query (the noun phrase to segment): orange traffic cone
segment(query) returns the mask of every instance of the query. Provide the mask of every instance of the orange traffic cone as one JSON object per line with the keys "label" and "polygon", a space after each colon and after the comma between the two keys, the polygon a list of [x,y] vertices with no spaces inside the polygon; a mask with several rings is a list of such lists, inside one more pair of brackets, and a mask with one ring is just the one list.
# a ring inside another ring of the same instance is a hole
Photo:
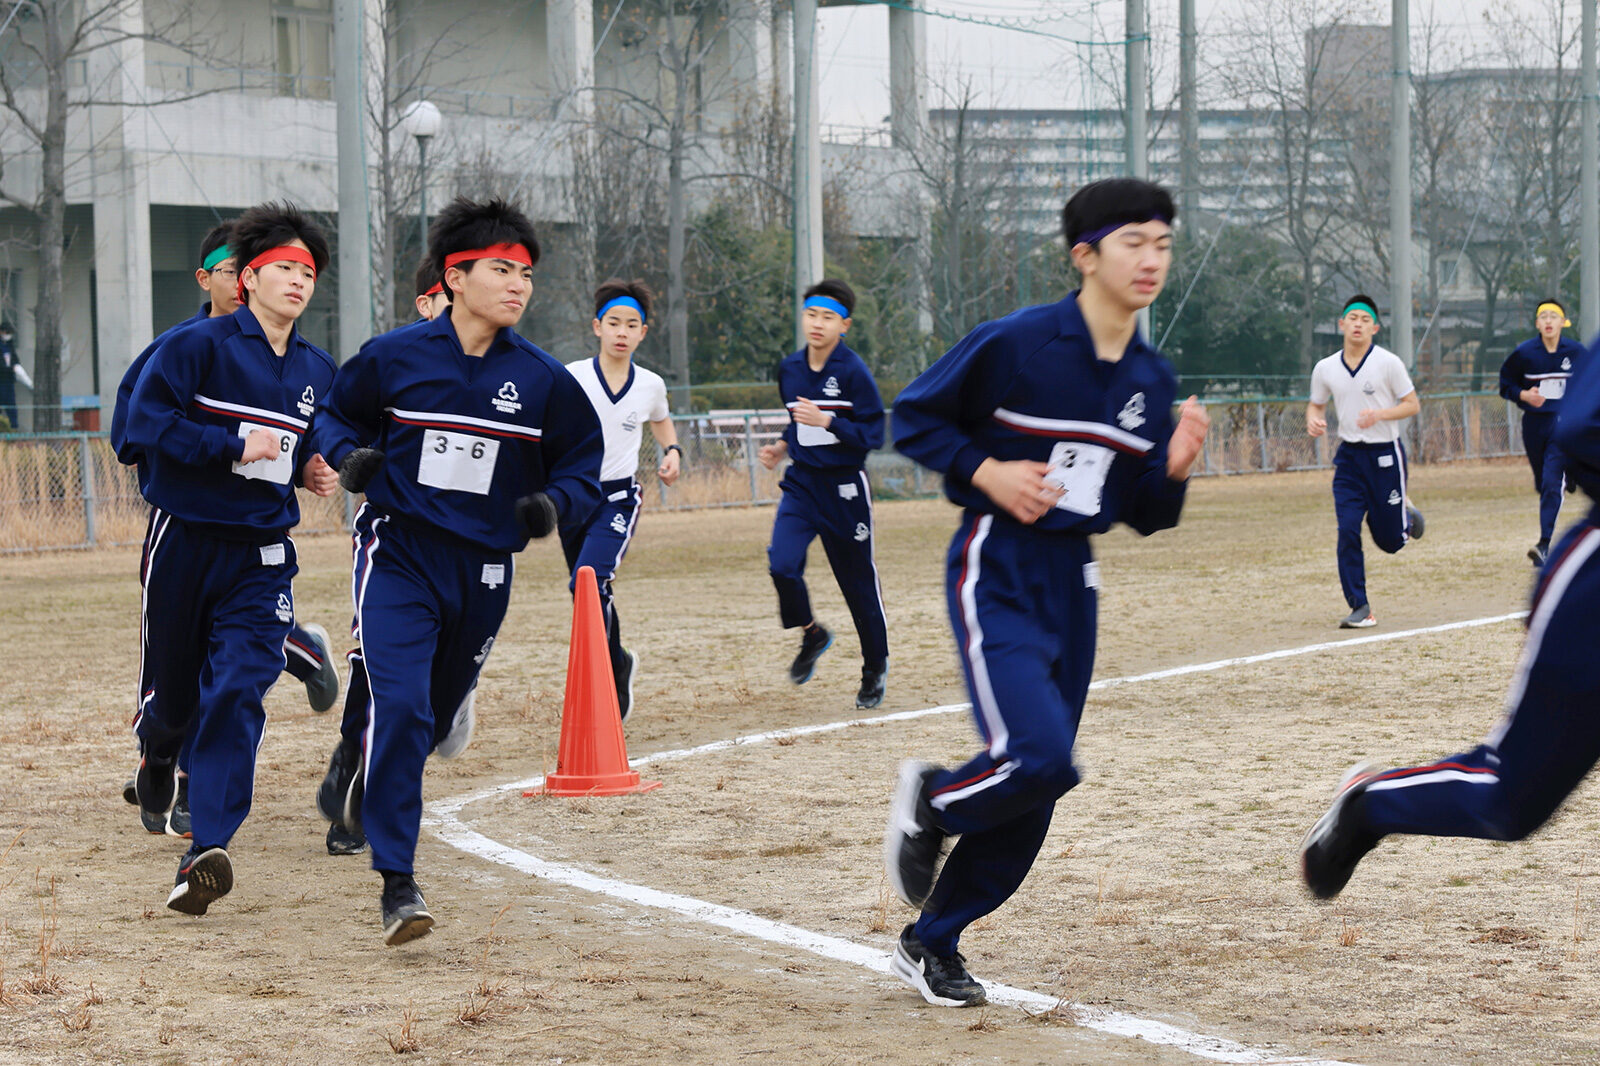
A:
{"label": "orange traffic cone", "polygon": [[661,781],[641,780],[640,774],[629,767],[606,635],[594,572],[587,566],[578,570],[561,735],[556,771],[545,779],[542,792],[552,795],[617,795],[648,791],[661,786]]}

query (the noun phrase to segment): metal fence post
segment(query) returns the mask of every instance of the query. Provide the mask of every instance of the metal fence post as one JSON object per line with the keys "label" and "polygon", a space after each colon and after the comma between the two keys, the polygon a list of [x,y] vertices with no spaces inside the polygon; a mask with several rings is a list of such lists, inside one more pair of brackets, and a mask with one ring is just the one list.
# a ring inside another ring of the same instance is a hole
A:
{"label": "metal fence post", "polygon": [[1270,469],[1268,458],[1268,451],[1264,408],[1265,404],[1261,401],[1257,401],[1257,423],[1260,452],[1260,469],[1265,472]]}
{"label": "metal fence post", "polygon": [[1513,404],[1508,400],[1505,405],[1506,409],[1506,425],[1507,429],[1506,434],[1507,439],[1506,444],[1508,453],[1513,453],[1515,449],[1515,444],[1513,434]]}
{"label": "metal fence post", "polygon": [[90,545],[96,544],[97,538],[97,524],[95,482],[94,472],[87,434],[80,434],[78,438],[78,453],[83,496],[85,527],[85,542]]}
{"label": "metal fence post", "polygon": [[757,488],[755,468],[756,459],[754,450],[751,420],[751,415],[747,413],[744,417],[746,460],[749,484],[750,499],[753,505],[757,500]]}
{"label": "metal fence post", "polygon": [[1463,457],[1473,457],[1471,424],[1468,397],[1463,393],[1461,401],[1463,443]]}

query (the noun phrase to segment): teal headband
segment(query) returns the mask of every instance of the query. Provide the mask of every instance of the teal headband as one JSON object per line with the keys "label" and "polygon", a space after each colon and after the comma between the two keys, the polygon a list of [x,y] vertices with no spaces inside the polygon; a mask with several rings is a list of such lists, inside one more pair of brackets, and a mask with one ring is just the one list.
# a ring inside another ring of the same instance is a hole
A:
{"label": "teal headband", "polygon": [[647,321],[647,317],[640,303],[633,296],[623,295],[614,298],[604,304],[596,314],[596,320],[603,319],[610,309],[620,306],[632,308],[639,313],[641,322]]}
{"label": "teal headband", "polygon": [[201,269],[209,272],[222,262],[234,256],[234,250],[229,246],[225,244],[215,249],[204,259]]}
{"label": "teal headband", "polygon": [[1354,310],[1360,310],[1365,311],[1373,318],[1374,322],[1379,322],[1379,317],[1377,311],[1370,305],[1362,301],[1356,301],[1347,305],[1341,315],[1341,318],[1348,314]]}
{"label": "teal headband", "polygon": [[831,311],[839,315],[840,319],[847,319],[851,317],[851,312],[840,302],[827,296],[815,295],[805,299],[803,306],[807,308],[816,308]]}

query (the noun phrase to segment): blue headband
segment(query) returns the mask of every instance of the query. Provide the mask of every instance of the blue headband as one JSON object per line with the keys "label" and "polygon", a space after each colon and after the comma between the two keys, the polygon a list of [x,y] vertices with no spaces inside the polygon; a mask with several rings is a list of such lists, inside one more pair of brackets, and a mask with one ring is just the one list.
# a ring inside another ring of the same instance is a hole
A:
{"label": "blue headband", "polygon": [[842,319],[847,319],[851,318],[851,312],[841,302],[829,297],[820,295],[808,296],[804,301],[803,306],[807,308],[813,307],[834,312]]}
{"label": "blue headband", "polygon": [[603,319],[609,310],[619,306],[630,307],[639,313],[641,322],[647,321],[647,316],[638,300],[629,295],[621,295],[614,298],[604,304],[596,314],[596,319]]}
{"label": "blue headband", "polygon": [[1125,220],[1103,226],[1080,235],[1073,240],[1073,245],[1080,244],[1088,244],[1092,245],[1124,226],[1141,224],[1148,221],[1155,221],[1170,224],[1170,218],[1162,214],[1156,213],[1145,219]]}

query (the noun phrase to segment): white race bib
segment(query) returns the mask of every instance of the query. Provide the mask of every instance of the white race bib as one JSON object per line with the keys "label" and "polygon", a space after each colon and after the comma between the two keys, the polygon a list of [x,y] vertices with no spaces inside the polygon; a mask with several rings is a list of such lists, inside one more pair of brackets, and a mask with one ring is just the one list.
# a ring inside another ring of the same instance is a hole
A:
{"label": "white race bib", "polygon": [[1045,477],[1046,482],[1063,489],[1063,496],[1054,504],[1058,508],[1086,516],[1096,516],[1101,508],[1102,489],[1114,457],[1112,450],[1102,446],[1072,441],[1064,441],[1056,444],[1052,449],[1049,461],[1050,468]]}
{"label": "white race bib", "polygon": [[828,429],[797,422],[797,441],[801,446],[814,447],[838,443],[839,438]]}
{"label": "white race bib", "polygon": [[1540,381],[1537,390],[1546,400],[1558,400],[1563,398],[1567,382],[1567,378],[1548,378]]}
{"label": "white race bib", "polygon": [[255,460],[249,463],[235,462],[231,465],[233,472],[244,478],[265,480],[278,484],[290,484],[293,474],[293,459],[298,436],[295,432],[275,427],[241,421],[237,436],[247,439],[253,430],[264,430],[272,434],[279,442],[280,450],[276,458]]}
{"label": "white race bib", "polygon": [[486,495],[492,483],[499,446],[498,440],[431,428],[424,436],[417,479],[420,484],[443,489]]}

